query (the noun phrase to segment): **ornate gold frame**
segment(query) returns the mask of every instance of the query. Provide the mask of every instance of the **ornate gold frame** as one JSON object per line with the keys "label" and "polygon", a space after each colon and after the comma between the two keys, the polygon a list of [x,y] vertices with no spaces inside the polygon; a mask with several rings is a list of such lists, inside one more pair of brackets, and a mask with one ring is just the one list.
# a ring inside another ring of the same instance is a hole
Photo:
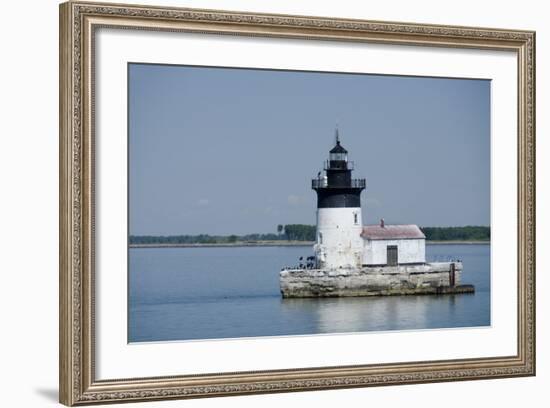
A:
{"label": "ornate gold frame", "polygon": [[[60,5],[60,347],[60,402],[67,405],[292,391],[523,376],[535,375],[535,32],[524,31],[294,16],[241,13],[235,12],[127,5],[69,2]],[[93,57],[94,29],[104,26],[148,30],[179,31],[240,35],[370,42],[403,45],[407,44],[514,51],[517,55],[518,73],[518,309],[518,347],[516,355],[487,358],[372,365],[364,365],[169,377],[96,380],[94,374],[94,189]]]}

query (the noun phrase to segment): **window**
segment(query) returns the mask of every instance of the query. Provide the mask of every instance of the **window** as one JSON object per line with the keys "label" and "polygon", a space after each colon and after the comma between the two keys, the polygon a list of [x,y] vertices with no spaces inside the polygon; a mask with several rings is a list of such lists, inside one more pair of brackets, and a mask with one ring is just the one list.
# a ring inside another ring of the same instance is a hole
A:
{"label": "window", "polygon": [[355,212],[353,213],[354,217],[354,224],[357,225],[358,223],[358,214]]}

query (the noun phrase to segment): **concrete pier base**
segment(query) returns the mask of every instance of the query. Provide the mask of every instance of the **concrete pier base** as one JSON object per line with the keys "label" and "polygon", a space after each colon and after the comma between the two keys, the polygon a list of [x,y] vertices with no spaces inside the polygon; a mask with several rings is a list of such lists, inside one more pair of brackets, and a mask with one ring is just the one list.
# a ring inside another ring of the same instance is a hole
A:
{"label": "concrete pier base", "polygon": [[438,262],[433,263],[387,266],[366,266],[359,269],[287,269],[280,272],[280,288],[283,298],[332,297],[367,296],[411,295],[474,293],[474,285],[461,285],[462,262]]}

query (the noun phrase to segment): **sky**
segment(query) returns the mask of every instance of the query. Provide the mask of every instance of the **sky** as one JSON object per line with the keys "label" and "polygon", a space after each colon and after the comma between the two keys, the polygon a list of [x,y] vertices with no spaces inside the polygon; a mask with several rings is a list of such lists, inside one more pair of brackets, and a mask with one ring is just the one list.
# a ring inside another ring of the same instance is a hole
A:
{"label": "sky", "polygon": [[367,186],[361,197],[364,224],[374,224],[384,217],[386,224],[415,224],[422,226],[490,225],[490,80],[481,80],[202,67],[142,64],[129,64],[129,227],[131,235],[239,234],[275,232],[278,224],[315,224],[316,198],[310,180],[316,176],[334,143],[335,126],[339,128],[340,139],[355,167],[353,178],[366,178]]}

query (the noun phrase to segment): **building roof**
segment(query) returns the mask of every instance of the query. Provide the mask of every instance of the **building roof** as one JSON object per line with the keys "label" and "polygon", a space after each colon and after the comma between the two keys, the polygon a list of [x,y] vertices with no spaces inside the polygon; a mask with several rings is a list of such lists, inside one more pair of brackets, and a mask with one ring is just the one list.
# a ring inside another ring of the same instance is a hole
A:
{"label": "building roof", "polygon": [[363,227],[361,235],[364,239],[375,240],[409,239],[425,239],[425,236],[417,225],[368,225]]}

